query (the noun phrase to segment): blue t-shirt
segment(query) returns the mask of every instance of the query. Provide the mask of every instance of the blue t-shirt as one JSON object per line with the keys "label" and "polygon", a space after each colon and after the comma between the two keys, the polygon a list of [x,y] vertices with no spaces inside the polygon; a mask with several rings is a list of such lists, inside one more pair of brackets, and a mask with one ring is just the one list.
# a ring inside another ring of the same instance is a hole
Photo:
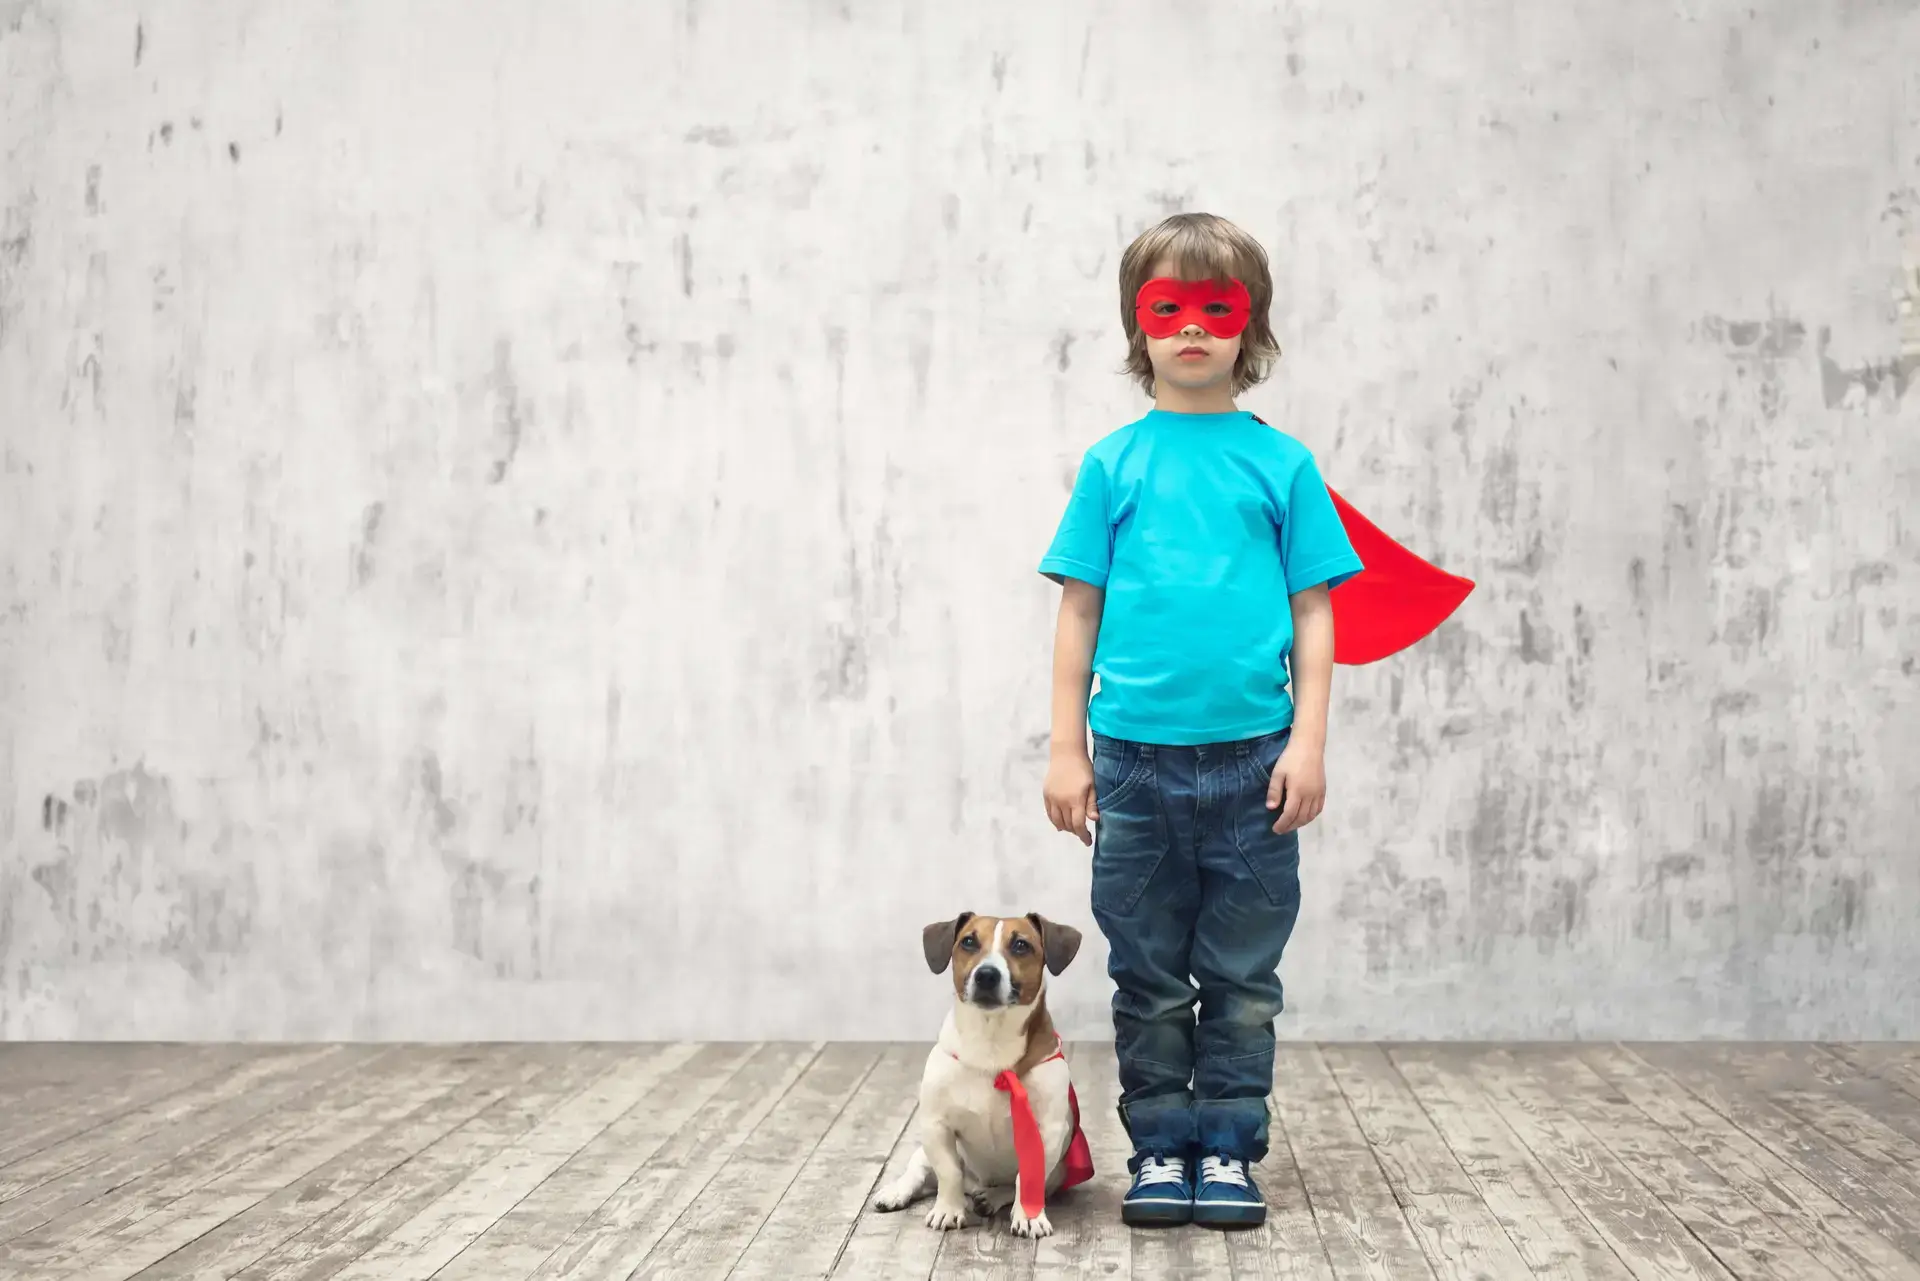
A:
{"label": "blue t-shirt", "polygon": [[1071,577],[1105,589],[1105,604],[1093,664],[1100,685],[1089,710],[1092,729],[1109,737],[1170,746],[1232,742],[1276,732],[1293,723],[1287,662],[1293,641],[1290,595],[1320,584],[1336,586],[1363,570],[1307,448],[1247,413],[1189,414],[1156,410],[1094,444],[1083,459],[1064,515],[1039,571],[1055,581]]}

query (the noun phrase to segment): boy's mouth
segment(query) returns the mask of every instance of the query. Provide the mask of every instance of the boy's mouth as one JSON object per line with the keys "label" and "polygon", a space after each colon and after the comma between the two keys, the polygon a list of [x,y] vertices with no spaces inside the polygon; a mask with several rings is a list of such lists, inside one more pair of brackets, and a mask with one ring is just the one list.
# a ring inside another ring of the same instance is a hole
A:
{"label": "boy's mouth", "polygon": [[1181,350],[1178,354],[1181,359],[1203,358],[1208,354],[1202,347],[1190,346]]}

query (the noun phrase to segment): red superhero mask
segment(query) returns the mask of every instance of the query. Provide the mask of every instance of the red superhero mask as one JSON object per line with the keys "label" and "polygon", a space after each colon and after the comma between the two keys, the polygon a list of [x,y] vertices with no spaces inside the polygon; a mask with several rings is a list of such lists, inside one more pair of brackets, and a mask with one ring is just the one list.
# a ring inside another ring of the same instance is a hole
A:
{"label": "red superhero mask", "polygon": [[1219,339],[1233,338],[1245,329],[1251,318],[1251,297],[1245,285],[1237,279],[1223,285],[1211,280],[1189,281],[1161,277],[1147,281],[1137,293],[1134,312],[1140,329],[1155,340],[1170,337],[1195,324]]}

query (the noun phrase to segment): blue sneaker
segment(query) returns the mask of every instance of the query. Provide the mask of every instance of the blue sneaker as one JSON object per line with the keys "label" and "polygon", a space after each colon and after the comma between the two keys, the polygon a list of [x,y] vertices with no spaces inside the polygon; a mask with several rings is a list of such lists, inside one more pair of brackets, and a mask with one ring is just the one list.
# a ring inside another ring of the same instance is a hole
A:
{"label": "blue sneaker", "polygon": [[1199,1182],[1192,1209],[1192,1222],[1211,1227],[1257,1227],[1265,1222],[1266,1207],[1246,1162],[1220,1156],[1208,1156],[1202,1159]]}
{"label": "blue sneaker", "polygon": [[1182,1158],[1144,1155],[1139,1158],[1132,1183],[1122,1202],[1122,1221],[1129,1226],[1175,1226],[1192,1223],[1194,1215],[1194,1194],[1186,1161]]}

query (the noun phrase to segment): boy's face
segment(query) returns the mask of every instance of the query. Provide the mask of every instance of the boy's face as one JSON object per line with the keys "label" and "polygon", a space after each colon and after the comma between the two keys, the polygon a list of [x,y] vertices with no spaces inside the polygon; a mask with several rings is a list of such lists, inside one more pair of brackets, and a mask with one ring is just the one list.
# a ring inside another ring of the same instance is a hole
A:
{"label": "boy's face", "polygon": [[[1189,390],[1200,390],[1222,383],[1230,383],[1241,348],[1242,334],[1226,338],[1217,337],[1194,320],[1166,338],[1157,338],[1144,333],[1148,357],[1157,379],[1164,383]],[[1181,279],[1176,262],[1164,258],[1152,267],[1151,278]]]}

